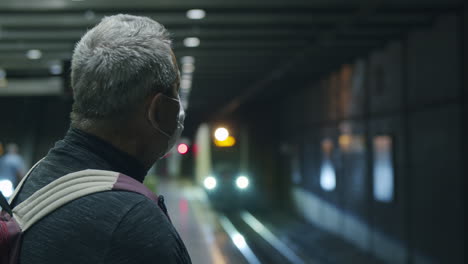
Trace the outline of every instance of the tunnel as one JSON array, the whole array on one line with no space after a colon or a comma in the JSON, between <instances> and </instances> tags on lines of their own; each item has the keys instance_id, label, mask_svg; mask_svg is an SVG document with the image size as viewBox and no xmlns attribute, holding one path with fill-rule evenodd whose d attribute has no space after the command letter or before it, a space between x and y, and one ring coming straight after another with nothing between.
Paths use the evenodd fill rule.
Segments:
<instances>
[{"instance_id":1,"label":"tunnel","mask_svg":"<svg viewBox=\"0 0 468 264\"><path fill-rule=\"evenodd\" d=\"M286 264L291 263L330 264L371 263L432 264L467 263L466 235L466 177L468 170L468 4L462 0L254 0L219 1L215 0L143 0L137 1L111 0L0 0L0 190L6 198L12 195L22 177L69 133L76 94L71 75L78 41L105 17L122 14L148 17L162 24L169 32L179 76L179 102L185 113L184 130L173 148L148 168L144 183L154 194L163 195L172 224L180 236L193 263L211 264L246 263ZM21 161L22 176L13 180L2 174L2 159L6 160L13 145ZM104 102L110 98L103 96L97 100ZM120 67L133 67L123 61Z\"/></svg>"}]
</instances>

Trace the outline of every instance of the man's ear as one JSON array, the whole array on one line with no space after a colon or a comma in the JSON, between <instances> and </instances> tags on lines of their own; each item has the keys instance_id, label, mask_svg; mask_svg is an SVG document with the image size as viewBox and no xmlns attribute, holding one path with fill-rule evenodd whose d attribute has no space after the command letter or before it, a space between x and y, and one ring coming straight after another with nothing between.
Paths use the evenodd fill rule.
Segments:
<instances>
[{"instance_id":1,"label":"man's ear","mask_svg":"<svg viewBox=\"0 0 468 264\"><path fill-rule=\"evenodd\" d=\"M159 93L150 98L150 100L149 105L147 111L147 117L148 121L152 124L153 127L159 127L160 119L160 117L158 117L158 112L160 112L160 107L162 98L161 97Z\"/></svg>"},{"instance_id":2,"label":"man's ear","mask_svg":"<svg viewBox=\"0 0 468 264\"><path fill-rule=\"evenodd\" d=\"M164 132L170 134L176 129L177 125L177 115L179 110L178 108L178 104L174 102L162 94L158 93L150 99L150 103L148 109L148 119L154 128L158 128Z\"/></svg>"}]
</instances>

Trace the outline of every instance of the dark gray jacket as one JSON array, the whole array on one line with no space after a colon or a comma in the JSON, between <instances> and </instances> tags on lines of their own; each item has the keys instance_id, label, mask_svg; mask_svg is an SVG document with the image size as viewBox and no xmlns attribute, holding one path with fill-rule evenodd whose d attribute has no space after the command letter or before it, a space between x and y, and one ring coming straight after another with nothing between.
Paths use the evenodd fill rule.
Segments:
<instances>
[{"instance_id":1,"label":"dark gray jacket","mask_svg":"<svg viewBox=\"0 0 468 264\"><path fill-rule=\"evenodd\" d=\"M153 202L142 195L136 193L120 191L111 191L93 194L76 200L58 209L38 222L25 233L20 254L20 263L25 264L110 263L114 264L125 263L191 263L190 258L184 245L178 234L162 210ZM115 148L103 140L76 129L70 129L64 139L57 142L55 146L35 169L25 183L13 205L17 204L26 199L36 191L56 179L69 173L87 169L96 169L116 171L132 177L142 182L146 173L142 165L133 157Z\"/></svg>"}]
</instances>

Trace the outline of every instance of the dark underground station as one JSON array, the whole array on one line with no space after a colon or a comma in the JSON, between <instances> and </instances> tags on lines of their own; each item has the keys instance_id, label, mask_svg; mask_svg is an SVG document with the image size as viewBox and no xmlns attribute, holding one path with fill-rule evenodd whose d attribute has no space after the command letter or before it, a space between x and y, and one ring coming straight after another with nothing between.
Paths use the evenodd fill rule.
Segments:
<instances>
[{"instance_id":1,"label":"dark underground station","mask_svg":"<svg viewBox=\"0 0 468 264\"><path fill-rule=\"evenodd\" d=\"M331 264L399 263L404 264L468 264L466 241L466 214L468 163L468 2L461 0L141 0L0 0L0 191L2 195L0 222L0 264L71 263ZM21 237L11 237L12 220L20 227ZM82 172L91 174L69 180L67 189L58 183ZM130 191L119 185L125 175L133 186ZM82 195L84 186L100 190ZM73 193L80 194L57 206L61 201ZM173 247L167 236L179 241ZM169 35L160 34L162 24ZM48 195L38 195L50 186ZM159 222L145 224L156 216Z\"/></svg>"}]
</instances>

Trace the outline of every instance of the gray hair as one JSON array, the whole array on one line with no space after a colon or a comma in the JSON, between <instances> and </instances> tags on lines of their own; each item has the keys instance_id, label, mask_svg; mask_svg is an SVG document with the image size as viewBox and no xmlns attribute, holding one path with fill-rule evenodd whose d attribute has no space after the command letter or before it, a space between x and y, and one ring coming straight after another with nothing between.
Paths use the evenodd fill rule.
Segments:
<instances>
[{"instance_id":1,"label":"gray hair","mask_svg":"<svg viewBox=\"0 0 468 264\"><path fill-rule=\"evenodd\" d=\"M166 93L173 87L178 75L178 70L173 61L169 34L163 25L149 18L121 14L104 18L99 24L87 32L77 44L73 54L71 69L71 81L74 97L74 101L72 113L72 124L80 121L112 118L129 112L136 108L146 96L158 92Z\"/></svg>"}]
</instances>

